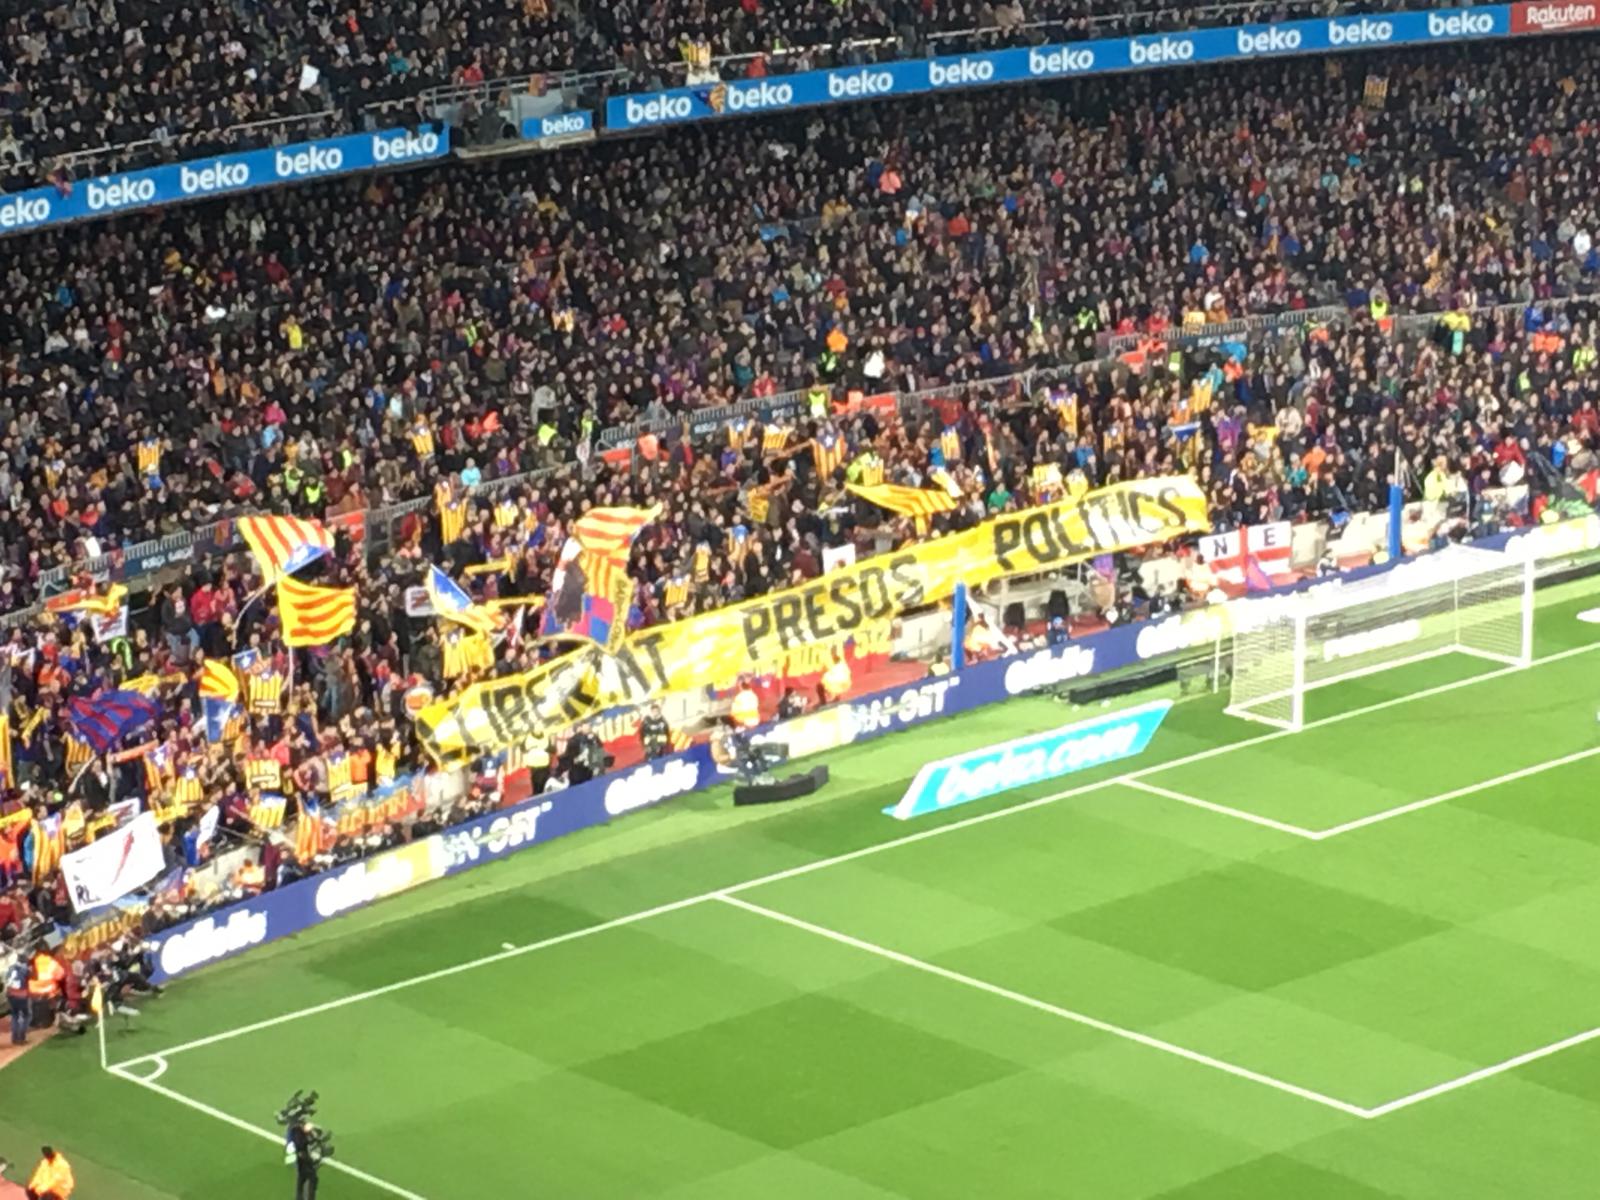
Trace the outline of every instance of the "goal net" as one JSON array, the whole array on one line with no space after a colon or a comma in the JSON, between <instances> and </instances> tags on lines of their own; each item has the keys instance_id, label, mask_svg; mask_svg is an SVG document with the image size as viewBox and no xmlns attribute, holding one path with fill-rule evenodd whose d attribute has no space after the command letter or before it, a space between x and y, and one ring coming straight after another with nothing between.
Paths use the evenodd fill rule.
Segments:
<instances>
[{"instance_id":1,"label":"goal net","mask_svg":"<svg viewBox=\"0 0 1600 1200\"><path fill-rule=\"evenodd\" d=\"M1236 604L1229 714L1295 731L1305 723L1305 694L1313 689L1449 653L1462 653L1509 666L1527 666L1532 656L1533 564L1497 552L1455 545L1369 579L1300 596Z\"/></svg>"}]
</instances>

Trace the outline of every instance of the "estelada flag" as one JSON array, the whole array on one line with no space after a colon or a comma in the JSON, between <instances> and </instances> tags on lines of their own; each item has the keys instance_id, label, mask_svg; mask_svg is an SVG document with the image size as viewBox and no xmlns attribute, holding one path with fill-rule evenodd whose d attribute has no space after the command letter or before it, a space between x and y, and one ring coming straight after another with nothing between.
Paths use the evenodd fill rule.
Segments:
<instances>
[{"instance_id":1,"label":"estelada flag","mask_svg":"<svg viewBox=\"0 0 1600 1200\"><path fill-rule=\"evenodd\" d=\"M574 523L552 580L551 594L544 610L540 631L544 637L563 636L587 639L609 649L618 645L626 631L626 619L633 600L633 581L627 570L629 552L640 530L659 516L660 505L648 509L628 508L595 508Z\"/></svg>"},{"instance_id":2,"label":"estelada flag","mask_svg":"<svg viewBox=\"0 0 1600 1200\"><path fill-rule=\"evenodd\" d=\"M333 548L333 536L317 521L284 516L253 516L239 518L238 527L263 573L264 580L270 584L301 569Z\"/></svg>"},{"instance_id":3,"label":"estelada flag","mask_svg":"<svg viewBox=\"0 0 1600 1200\"><path fill-rule=\"evenodd\" d=\"M296 647L324 645L336 638L350 633L355 628L357 603L355 587L331 588L303 584L285 575L278 581L277 592L283 640L287 646Z\"/></svg>"}]
</instances>

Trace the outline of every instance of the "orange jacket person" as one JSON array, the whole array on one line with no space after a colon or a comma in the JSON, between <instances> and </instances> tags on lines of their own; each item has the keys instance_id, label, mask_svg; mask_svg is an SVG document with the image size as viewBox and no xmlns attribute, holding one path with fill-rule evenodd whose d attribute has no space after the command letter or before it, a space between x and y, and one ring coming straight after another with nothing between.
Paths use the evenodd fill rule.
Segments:
<instances>
[{"instance_id":1,"label":"orange jacket person","mask_svg":"<svg viewBox=\"0 0 1600 1200\"><path fill-rule=\"evenodd\" d=\"M64 1156L48 1145L41 1148L41 1159L30 1178L26 1191L28 1200L68 1200L74 1189L75 1183L71 1167Z\"/></svg>"}]
</instances>

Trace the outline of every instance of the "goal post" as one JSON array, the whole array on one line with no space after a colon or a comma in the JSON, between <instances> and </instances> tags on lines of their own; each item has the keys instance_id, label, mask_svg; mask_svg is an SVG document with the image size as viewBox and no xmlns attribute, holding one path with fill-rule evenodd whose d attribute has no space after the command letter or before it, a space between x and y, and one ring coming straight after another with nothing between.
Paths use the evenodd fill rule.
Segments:
<instances>
[{"instance_id":1,"label":"goal post","mask_svg":"<svg viewBox=\"0 0 1600 1200\"><path fill-rule=\"evenodd\" d=\"M1454 546L1404 564L1372 578L1300 596L1238 603L1235 608L1229 714L1294 731L1305 724L1305 696L1311 690L1446 654L1461 653L1512 667L1527 666L1532 660L1534 563L1501 553L1467 546Z\"/></svg>"}]
</instances>

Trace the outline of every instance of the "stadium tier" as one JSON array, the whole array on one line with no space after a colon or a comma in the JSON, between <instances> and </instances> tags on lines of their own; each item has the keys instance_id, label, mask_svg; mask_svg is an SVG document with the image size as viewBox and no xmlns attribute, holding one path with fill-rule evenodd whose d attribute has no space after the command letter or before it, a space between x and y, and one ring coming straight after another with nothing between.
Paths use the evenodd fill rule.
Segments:
<instances>
[{"instance_id":1,"label":"stadium tier","mask_svg":"<svg viewBox=\"0 0 1600 1200\"><path fill-rule=\"evenodd\" d=\"M1600 606L1600 265L1592 166L1600 43L1574 34L1600 22L1586 6L999 4L496 5L413 9L109 3L5 8L2 162L45 189L0 199L0 954L13 1026L0 1068L30 1104L0 1118L0 1158L51 1145L25 1184L35 1197L392 1196L1316 1196L1583 1195L1593 1165L1559 1131L1586 1127L1600 959L1587 936ZM1431 1171L1505 1128L1481 1171ZM1090 1134L1065 1146L1043 1114ZM171 175L99 174L153 160Z\"/></svg>"}]
</instances>

